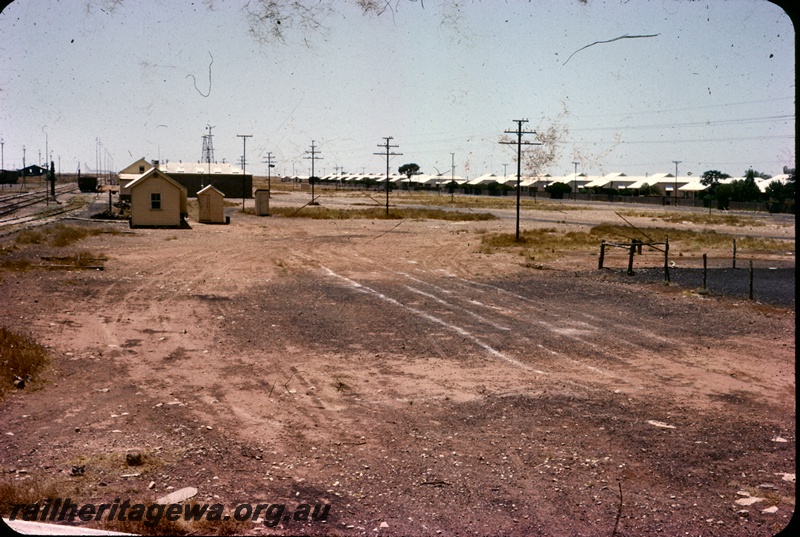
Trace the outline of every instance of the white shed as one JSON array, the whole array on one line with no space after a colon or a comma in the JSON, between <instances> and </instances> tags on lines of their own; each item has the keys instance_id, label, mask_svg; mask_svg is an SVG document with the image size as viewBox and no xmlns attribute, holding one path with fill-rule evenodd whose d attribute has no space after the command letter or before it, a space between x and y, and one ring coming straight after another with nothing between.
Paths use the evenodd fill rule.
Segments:
<instances>
[{"instance_id":1,"label":"white shed","mask_svg":"<svg viewBox=\"0 0 800 537\"><path fill-rule=\"evenodd\" d=\"M197 196L199 208L199 222L204 223L213 223L217 224L226 223L224 212L224 194L212 185L208 185L197 192Z\"/></svg>"}]
</instances>

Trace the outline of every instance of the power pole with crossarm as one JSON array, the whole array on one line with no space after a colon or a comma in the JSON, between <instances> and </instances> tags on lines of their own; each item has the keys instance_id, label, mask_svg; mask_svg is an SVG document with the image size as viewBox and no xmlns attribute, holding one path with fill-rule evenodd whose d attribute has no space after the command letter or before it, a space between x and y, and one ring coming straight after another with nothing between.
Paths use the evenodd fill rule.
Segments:
<instances>
[{"instance_id":1,"label":"power pole with crossarm","mask_svg":"<svg viewBox=\"0 0 800 537\"><path fill-rule=\"evenodd\" d=\"M243 145L242 168L243 183L242 194L242 211L245 212L246 178L246 172L245 174L246 166L246 139L253 136L249 134L245 135L237 134L237 137L241 137L243 140Z\"/></svg>"},{"instance_id":2,"label":"power pole with crossarm","mask_svg":"<svg viewBox=\"0 0 800 537\"><path fill-rule=\"evenodd\" d=\"M385 190L386 194L386 216L389 217L389 167L390 157L402 155L402 153L398 153L390 152L390 149L400 147L397 145L391 145L390 141L394 138L390 137L384 137L385 143L383 144L379 144L378 147L384 147L386 152L374 153L375 155L386 156L386 186Z\"/></svg>"},{"instance_id":3,"label":"power pole with crossarm","mask_svg":"<svg viewBox=\"0 0 800 537\"><path fill-rule=\"evenodd\" d=\"M314 141L312 139L311 150L304 152L311 155L302 158L311 160L311 176L309 177L309 181L311 184L311 192L312 196L311 205L315 204L314 189L314 184L316 180L314 169L315 169L315 161L323 158L316 155L320 152L315 145Z\"/></svg>"},{"instance_id":4,"label":"power pole with crossarm","mask_svg":"<svg viewBox=\"0 0 800 537\"><path fill-rule=\"evenodd\" d=\"M271 191L271 169L275 167L275 164L273 164L272 156L272 152L268 152L267 155L267 159L261 162L267 164L268 178L268 191Z\"/></svg>"},{"instance_id":5,"label":"power pole with crossarm","mask_svg":"<svg viewBox=\"0 0 800 537\"><path fill-rule=\"evenodd\" d=\"M523 142L521 137L525 134L536 134L536 131L522 131L522 124L528 122L527 118L519 120L514 120L518 125L516 131L503 131L507 134L517 134L517 142L509 141L501 141L502 144L512 144L516 143L517 147L517 176L516 199L516 231L515 240L519 243L520 237L520 203L521 181L521 149L522 145L542 145L537 142Z\"/></svg>"}]
</instances>

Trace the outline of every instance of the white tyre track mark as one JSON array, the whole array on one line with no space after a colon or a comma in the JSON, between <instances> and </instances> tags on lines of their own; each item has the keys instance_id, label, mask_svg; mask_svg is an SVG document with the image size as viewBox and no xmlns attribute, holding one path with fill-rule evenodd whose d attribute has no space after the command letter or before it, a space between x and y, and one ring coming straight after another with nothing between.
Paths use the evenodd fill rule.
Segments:
<instances>
[{"instance_id":1,"label":"white tyre track mark","mask_svg":"<svg viewBox=\"0 0 800 537\"><path fill-rule=\"evenodd\" d=\"M447 328L468 339L481 348L485 350L490 354L507 362L517 367L539 374L547 374L546 372L532 368L526 364L505 355L479 339L464 328L454 325L440 318L420 310L404 304L373 289L334 272L325 266L321 266L328 274L346 282L352 287L357 290L377 297L387 302L411 312L418 316Z\"/></svg>"},{"instance_id":2,"label":"white tyre track mark","mask_svg":"<svg viewBox=\"0 0 800 537\"><path fill-rule=\"evenodd\" d=\"M485 323L499 330L506 331L510 331L511 328L500 325L472 311L464 309L460 309L465 313L470 315L484 323ZM404 285L405 288L414 293L419 294L451 308L457 308L454 305L434 295L406 285Z\"/></svg>"},{"instance_id":3,"label":"white tyre track mark","mask_svg":"<svg viewBox=\"0 0 800 537\"><path fill-rule=\"evenodd\" d=\"M577 322L586 329L561 327L540 319L536 319L531 321L558 335L585 345L600 352L596 344L579 336L589 335L597 331L596 326L583 322ZM553 350L535 341L523 334L517 334L517 338L522 338L532 343L547 352L562 359L586 368L600 375L608 377L615 376L608 372L597 367ZM472 286L481 286L508 294L526 303L539 304L534 300L498 287L453 277L459 280L454 282L462 287L475 291L484 292L483 290ZM414 277L408 274L400 272L399 274L411 280L434 288L444 294L453 295L453 291L441 287L435 284ZM501 326L477 314L466 309L461 310L501 330L511 330L511 328ZM455 306L433 295L415 289L408 286L403 286L412 291L423 295L450 307ZM489 309L505 311L510 313L512 310L484 304L473 299L465 298L469 302ZM467 285L459 282L466 282L473 285ZM523 313L517 309L517 314Z\"/></svg>"}]
</instances>

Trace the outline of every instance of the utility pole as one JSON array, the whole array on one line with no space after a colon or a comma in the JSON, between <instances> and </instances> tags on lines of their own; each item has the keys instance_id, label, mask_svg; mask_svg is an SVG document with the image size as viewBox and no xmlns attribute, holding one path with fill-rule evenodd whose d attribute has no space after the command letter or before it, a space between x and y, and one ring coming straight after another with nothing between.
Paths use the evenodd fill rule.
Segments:
<instances>
[{"instance_id":1,"label":"utility pole","mask_svg":"<svg viewBox=\"0 0 800 537\"><path fill-rule=\"evenodd\" d=\"M451 151L451 182L450 186L451 190L451 203L454 202L454 195L455 187L454 174L455 166L454 157L455 153Z\"/></svg>"},{"instance_id":2,"label":"utility pole","mask_svg":"<svg viewBox=\"0 0 800 537\"><path fill-rule=\"evenodd\" d=\"M400 146L396 145L391 145L390 142L394 137L384 137L385 143L383 144L379 144L378 147L385 147L385 153L373 153L376 155L385 156L386 160L386 182L385 186L386 202L386 216L389 217L389 169L390 157L402 155L402 153L398 153L390 152L391 148L396 148Z\"/></svg>"},{"instance_id":3,"label":"utility pole","mask_svg":"<svg viewBox=\"0 0 800 537\"><path fill-rule=\"evenodd\" d=\"M675 160L676 161L672 161L675 165L675 171L676 169L675 175L674 190L675 204L677 207L678 201L678 164L682 162L683 161L679 161Z\"/></svg>"},{"instance_id":4,"label":"utility pole","mask_svg":"<svg viewBox=\"0 0 800 537\"><path fill-rule=\"evenodd\" d=\"M48 134L45 129L46 125L42 127L42 132L45 134L46 140L45 161L48 161L49 157L49 147Z\"/></svg>"},{"instance_id":5,"label":"utility pole","mask_svg":"<svg viewBox=\"0 0 800 537\"><path fill-rule=\"evenodd\" d=\"M577 178L577 167L579 163L578 161L573 161L575 168L573 183L573 200L576 200L577 190L577 182L576 184Z\"/></svg>"},{"instance_id":6,"label":"utility pole","mask_svg":"<svg viewBox=\"0 0 800 537\"><path fill-rule=\"evenodd\" d=\"M314 187L314 183L317 181L314 175L315 171L315 160L320 160L323 158L316 156L319 152L316 147L313 139L312 142L310 151L304 152L311 155L307 157L302 157L305 159L311 159L311 174L309 178L309 182L311 183L311 195L312 199L311 204L315 204Z\"/></svg>"},{"instance_id":7,"label":"utility pole","mask_svg":"<svg viewBox=\"0 0 800 537\"><path fill-rule=\"evenodd\" d=\"M263 163L267 164L268 176L268 191L271 191L271 168L274 168L275 166L272 162L272 153L268 151L266 161L263 161Z\"/></svg>"},{"instance_id":8,"label":"utility pole","mask_svg":"<svg viewBox=\"0 0 800 537\"><path fill-rule=\"evenodd\" d=\"M522 145L542 145L537 142L523 142L521 137L525 134L536 134L536 131L522 131L522 124L528 122L527 119L514 120L517 124L517 131L503 131L507 134L517 134L517 142L509 141L503 141L499 143L510 145L516 143L517 147L517 176L516 199L516 230L515 239L518 243L520 239L520 204L521 182L521 149Z\"/></svg>"},{"instance_id":9,"label":"utility pole","mask_svg":"<svg viewBox=\"0 0 800 537\"><path fill-rule=\"evenodd\" d=\"M246 139L253 136L249 134L245 135L237 134L237 137L243 138L243 145L242 168L243 173L242 202L242 210L244 213L245 207L245 200L246 180L246 176L245 172L246 168Z\"/></svg>"}]
</instances>

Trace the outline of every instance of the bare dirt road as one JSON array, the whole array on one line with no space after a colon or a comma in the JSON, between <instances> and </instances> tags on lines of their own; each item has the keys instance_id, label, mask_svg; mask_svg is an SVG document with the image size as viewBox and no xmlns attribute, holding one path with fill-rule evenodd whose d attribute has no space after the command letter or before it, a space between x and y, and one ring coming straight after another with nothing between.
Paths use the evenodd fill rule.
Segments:
<instances>
[{"instance_id":1,"label":"bare dirt road","mask_svg":"<svg viewBox=\"0 0 800 537\"><path fill-rule=\"evenodd\" d=\"M596 269L597 257L568 256L537 270L524 266L518 254L479 254L480 232L509 228L507 222L320 220L253 217L234 212L230 226L192 225L193 230L129 230L121 224L98 224L125 232L89 238L74 246L107 256L104 270L2 272L2 326L32 335L52 351L52 368L45 379L0 401L0 464L8 486L23 489L34 484L81 502L98 504L120 498L149 503L171 491L195 486L197 503L223 503L228 514L241 503L330 504L326 522L284 519L273 529L258 521L203 526L202 533L349 535L772 535L787 525L795 509L795 310L791 307L698 293ZM125 455L135 451L146 455L143 466L127 466ZM141 527L91 522L87 526L144 531ZM575 219L603 220L588 211ZM85 468L81 475L70 475L73 465Z\"/></svg>"}]
</instances>

